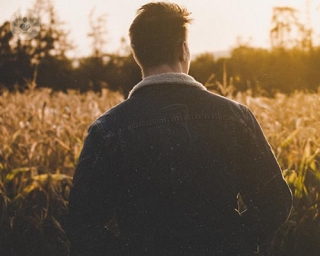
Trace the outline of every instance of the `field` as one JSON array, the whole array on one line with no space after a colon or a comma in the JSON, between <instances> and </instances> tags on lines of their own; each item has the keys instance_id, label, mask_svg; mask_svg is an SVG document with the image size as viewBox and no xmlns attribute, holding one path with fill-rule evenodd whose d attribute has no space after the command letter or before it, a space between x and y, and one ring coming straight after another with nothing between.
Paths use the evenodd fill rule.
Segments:
<instances>
[{"instance_id":1,"label":"field","mask_svg":"<svg viewBox=\"0 0 320 256\"><path fill-rule=\"evenodd\" d=\"M0 255L67 255L69 245L63 230L69 192L73 174L89 124L102 113L124 99L120 94L104 90L100 96L90 92L83 95L71 90L66 94L45 89L31 89L23 93L11 93L4 91L0 97ZM250 91L238 94L233 99L245 104L253 111L261 125L283 170L286 179L294 193L294 210L289 221L281 228L274 238L273 245L274 255L320 255L320 196L320 94L311 94L304 92L296 92L291 95L277 94L274 98L252 97Z\"/></svg>"}]
</instances>

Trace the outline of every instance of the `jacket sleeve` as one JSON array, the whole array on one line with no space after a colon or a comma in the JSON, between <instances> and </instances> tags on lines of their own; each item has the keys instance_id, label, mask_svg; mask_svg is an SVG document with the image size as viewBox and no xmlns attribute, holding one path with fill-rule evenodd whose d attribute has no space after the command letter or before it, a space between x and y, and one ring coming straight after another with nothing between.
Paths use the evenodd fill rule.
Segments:
<instances>
[{"instance_id":1,"label":"jacket sleeve","mask_svg":"<svg viewBox=\"0 0 320 256\"><path fill-rule=\"evenodd\" d=\"M239 148L240 164L237 177L237 186L243 200L246 205L247 209L241 216L242 227L244 232L244 236L252 240L257 244L261 244L272 236L287 220L291 212L292 206L292 194L282 174L281 169L263 132L258 122L252 112L247 108L245 108L245 122L239 130Z\"/></svg>"},{"instance_id":2,"label":"jacket sleeve","mask_svg":"<svg viewBox=\"0 0 320 256\"><path fill-rule=\"evenodd\" d=\"M71 256L104 255L118 255L119 243L118 239L111 230L106 227L106 223L115 215L115 195L114 160L111 155L112 149L108 147L100 133L99 121L95 121L90 127L74 173L73 182L69 197L69 209L66 226L67 235L71 243Z\"/></svg>"}]
</instances>

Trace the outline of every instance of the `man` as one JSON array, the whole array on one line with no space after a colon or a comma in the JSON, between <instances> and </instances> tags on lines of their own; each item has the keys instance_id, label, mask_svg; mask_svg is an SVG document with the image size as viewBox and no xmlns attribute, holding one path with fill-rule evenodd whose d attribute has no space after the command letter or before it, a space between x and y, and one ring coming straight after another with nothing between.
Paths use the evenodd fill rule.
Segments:
<instances>
[{"instance_id":1,"label":"man","mask_svg":"<svg viewBox=\"0 0 320 256\"><path fill-rule=\"evenodd\" d=\"M90 127L74 176L73 187L70 194L67 230L72 246L72 255L196 255L249 255L254 253L258 245L266 242L288 218L292 204L292 195L282 175L281 170L255 117L247 107L207 91L205 87L189 76L190 54L187 39L187 25L190 21L188 11L175 4L159 2L146 4L140 8L130 28L131 45L135 59L142 71L143 80L132 89L127 100L114 107L94 121ZM239 193L246 205L246 212L237 211L237 197Z\"/></svg>"}]
</instances>

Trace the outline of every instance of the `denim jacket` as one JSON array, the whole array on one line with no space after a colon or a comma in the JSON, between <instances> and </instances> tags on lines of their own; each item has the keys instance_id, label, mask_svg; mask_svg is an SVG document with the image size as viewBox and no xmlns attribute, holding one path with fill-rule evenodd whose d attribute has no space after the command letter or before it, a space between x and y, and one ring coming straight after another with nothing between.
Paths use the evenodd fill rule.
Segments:
<instances>
[{"instance_id":1,"label":"denim jacket","mask_svg":"<svg viewBox=\"0 0 320 256\"><path fill-rule=\"evenodd\" d=\"M244 105L207 91L204 86L185 74L169 73L147 77L134 87L125 101L115 106L95 120L90 127L75 172L69 199L69 211L67 221L67 233L72 245L71 250L73 255L243 255L248 252L253 252L256 245L265 242L288 219L292 205L292 195L270 146L258 122L250 110ZM246 206L246 211L242 212L237 211L237 194L240 194ZM110 222L117 230L112 228Z\"/></svg>"}]
</instances>

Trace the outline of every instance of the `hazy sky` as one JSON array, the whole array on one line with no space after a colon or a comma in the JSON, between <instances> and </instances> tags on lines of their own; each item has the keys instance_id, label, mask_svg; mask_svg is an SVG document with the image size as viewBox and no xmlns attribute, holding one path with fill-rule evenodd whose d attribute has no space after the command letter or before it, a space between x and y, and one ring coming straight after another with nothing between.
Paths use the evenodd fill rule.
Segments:
<instances>
[{"instance_id":1,"label":"hazy sky","mask_svg":"<svg viewBox=\"0 0 320 256\"><path fill-rule=\"evenodd\" d=\"M291 6L300 9L303 16L306 12L305 0L177 0L171 1L185 6L192 12L193 23L189 28L189 39L191 50L194 54L206 51L216 51L227 50L234 46L238 36L242 37L245 42L252 38L252 45L266 48L270 46L269 37L269 31L271 24L272 8L275 6ZM66 22L66 27L71 31L69 38L73 40L77 48L75 55L78 56L90 54L91 50L90 46L90 42L87 36L89 29L89 21L88 16L94 6L96 15L107 13L107 19L108 43L106 47L107 52L115 50L119 47L121 37L124 36L128 39L127 32L130 25L135 16L135 11L142 5L151 1L141 0L53 0L61 20ZM20 8L27 8L32 6L33 0L0 0L0 24L9 19ZM315 29L316 34L320 36L320 0L311 0L310 11L311 9L312 24Z\"/></svg>"}]
</instances>

